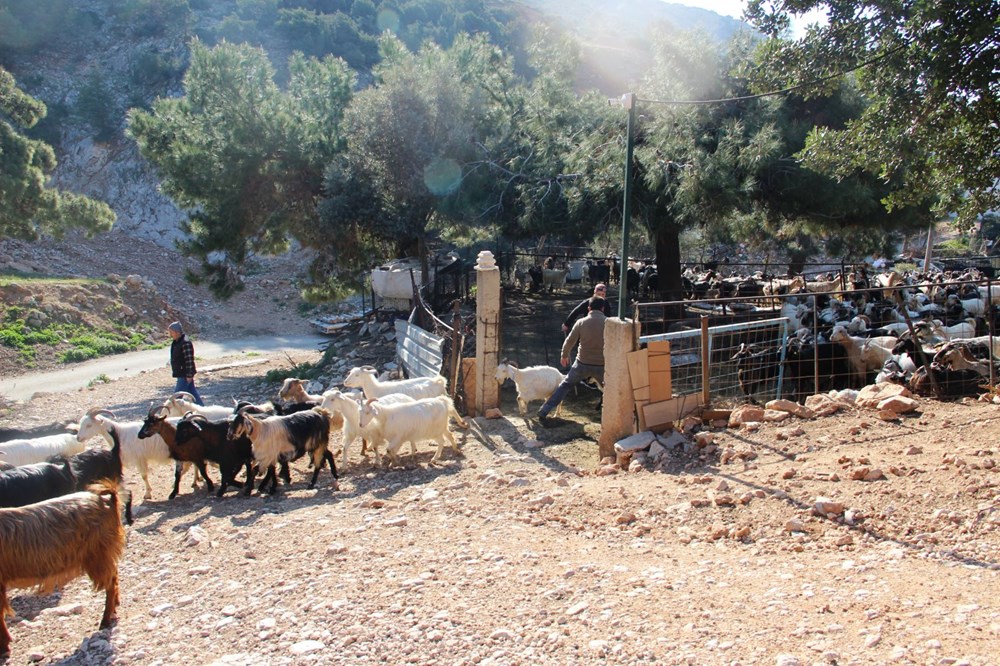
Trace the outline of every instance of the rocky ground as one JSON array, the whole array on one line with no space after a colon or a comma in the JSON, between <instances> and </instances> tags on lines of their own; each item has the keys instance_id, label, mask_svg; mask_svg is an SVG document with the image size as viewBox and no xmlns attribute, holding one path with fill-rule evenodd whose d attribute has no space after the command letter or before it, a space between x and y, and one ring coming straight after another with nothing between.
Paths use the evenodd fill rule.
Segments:
<instances>
[{"instance_id":1,"label":"rocky ground","mask_svg":"<svg viewBox=\"0 0 1000 666\"><path fill-rule=\"evenodd\" d=\"M274 497L229 495L221 500L183 485L181 495L169 502L170 469L153 472L154 499L143 501L141 482L132 470L126 476L138 504L121 570L122 602L116 628L97 632L103 600L80 579L51 597L14 596L12 664L337 664L341 663L438 664L1000 664L1000 495L997 469L998 405L972 400L947 403L922 400L916 414L885 422L872 411L849 409L832 416L737 428L702 423L629 470L598 463L594 395L570 396L563 424L549 430L518 416L511 386L502 392L502 419L475 419L468 431L456 429L461 452L446 451L441 464L432 465L426 444L400 468L377 467L353 445L336 487L325 471L316 490L308 490L305 464L295 465L292 484ZM134 419L170 384L166 368L69 394L44 394L14 408L1 422L32 424L100 405ZM288 357L232 358L203 369L202 392L212 402L240 392L267 396L276 388L261 379L267 370L318 357L318 352ZM352 326L333 342L359 359L378 358L384 343ZM340 466L338 434L331 443Z\"/></svg>"}]
</instances>

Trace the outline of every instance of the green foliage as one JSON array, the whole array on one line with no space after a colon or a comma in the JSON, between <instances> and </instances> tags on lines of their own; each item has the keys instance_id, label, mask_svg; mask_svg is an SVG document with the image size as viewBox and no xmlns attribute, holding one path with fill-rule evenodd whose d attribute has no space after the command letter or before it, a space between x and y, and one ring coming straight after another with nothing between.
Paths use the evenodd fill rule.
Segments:
<instances>
[{"instance_id":1,"label":"green foliage","mask_svg":"<svg viewBox=\"0 0 1000 666\"><path fill-rule=\"evenodd\" d=\"M202 259L201 271L188 277L207 282L215 293L227 297L243 286L239 271L252 254L284 251L291 236L310 244L325 245L328 240L315 235L316 210L312 202L321 194L323 169L342 148L342 117L354 83L353 73L339 60L328 58L321 61L296 54L289 59L289 81L284 91L275 83L273 68L262 50L245 45L222 44L210 49L196 41L192 45L191 65L184 79L185 96L155 101L151 112L133 109L129 115L129 133L138 143L141 153L160 170L163 191L190 214L184 229L191 235L180 246L186 254Z\"/></svg>"},{"instance_id":2,"label":"green foliage","mask_svg":"<svg viewBox=\"0 0 1000 666\"><path fill-rule=\"evenodd\" d=\"M101 72L95 69L91 71L80 90L76 101L76 114L85 122L89 124L95 133L93 138L100 142L106 142L113 138L117 131L119 113L115 107L114 98Z\"/></svg>"},{"instance_id":3,"label":"green foliage","mask_svg":"<svg viewBox=\"0 0 1000 666\"><path fill-rule=\"evenodd\" d=\"M55 155L48 144L28 137L16 129L15 125L28 129L35 125L45 114L45 105L19 90L12 76L0 66L0 237L11 237L33 240L43 233L60 236L69 228L80 228L89 233L110 229L115 219L114 213L106 204L78 195L47 187L47 177L56 167Z\"/></svg>"},{"instance_id":4,"label":"green foliage","mask_svg":"<svg viewBox=\"0 0 1000 666\"><path fill-rule=\"evenodd\" d=\"M132 65L129 78L133 87L138 89L156 93L161 92L168 86L181 78L183 71L183 65L178 58L163 53L152 51L144 51Z\"/></svg>"},{"instance_id":5,"label":"green foliage","mask_svg":"<svg viewBox=\"0 0 1000 666\"><path fill-rule=\"evenodd\" d=\"M320 57L331 55L343 58L351 66L357 69L367 68L374 64L378 54L377 43L374 38L363 33L353 19L348 15L340 11L331 14L319 13L301 8L279 10L276 27L296 48L311 56Z\"/></svg>"},{"instance_id":6,"label":"green foliage","mask_svg":"<svg viewBox=\"0 0 1000 666\"><path fill-rule=\"evenodd\" d=\"M190 8L187 0L122 0L116 4L118 16L122 23L128 26L135 37L157 37L169 34L185 34L190 20Z\"/></svg>"},{"instance_id":7,"label":"green foliage","mask_svg":"<svg viewBox=\"0 0 1000 666\"><path fill-rule=\"evenodd\" d=\"M38 311L31 308L7 307L0 325L0 344L16 349L23 359L32 360L37 358L39 347L50 347L58 349L56 356L59 361L65 363L76 362L137 349L145 345L147 337L143 332L116 327L106 330L93 330L82 325L51 321L39 315Z\"/></svg>"},{"instance_id":8,"label":"green foliage","mask_svg":"<svg viewBox=\"0 0 1000 666\"><path fill-rule=\"evenodd\" d=\"M265 375L265 381L276 383L283 382L286 378L315 379L321 372L322 368L320 364L314 365L311 363L307 362L298 364L286 369L276 369L268 371Z\"/></svg>"},{"instance_id":9,"label":"green foliage","mask_svg":"<svg viewBox=\"0 0 1000 666\"><path fill-rule=\"evenodd\" d=\"M88 383L88 387L93 387L99 384L106 384L111 382L110 378L106 373L102 373L92 379Z\"/></svg>"},{"instance_id":10,"label":"green foliage","mask_svg":"<svg viewBox=\"0 0 1000 666\"><path fill-rule=\"evenodd\" d=\"M971 246L970 238L963 236L949 239L940 243L935 246L935 253L952 257L967 257L976 254Z\"/></svg>"},{"instance_id":11,"label":"green foliage","mask_svg":"<svg viewBox=\"0 0 1000 666\"><path fill-rule=\"evenodd\" d=\"M22 53L32 53L48 47L54 42L58 43L64 34L70 31L78 30L84 22L71 0L5 0L0 6L0 52L7 51Z\"/></svg>"},{"instance_id":12,"label":"green foliage","mask_svg":"<svg viewBox=\"0 0 1000 666\"><path fill-rule=\"evenodd\" d=\"M862 169L892 188L884 203L889 210L936 199L936 213L956 212L959 228L970 229L979 214L1000 207L1000 189L995 186L1000 167L1000 124L1000 90L996 85L996 20L988 18L1000 15L1000 0L970 0L960 3L936 2L857 0L829 3L818 0L751 0L746 13L771 39L762 45L759 62L747 70L763 91L860 67L852 77L870 103L860 116L841 128L819 128L811 134L803 155L808 165L840 178ZM783 39L789 16L817 8L829 9L827 24L812 28L800 41ZM803 94L821 96L836 87L836 78L826 85L804 89Z\"/></svg>"}]
</instances>

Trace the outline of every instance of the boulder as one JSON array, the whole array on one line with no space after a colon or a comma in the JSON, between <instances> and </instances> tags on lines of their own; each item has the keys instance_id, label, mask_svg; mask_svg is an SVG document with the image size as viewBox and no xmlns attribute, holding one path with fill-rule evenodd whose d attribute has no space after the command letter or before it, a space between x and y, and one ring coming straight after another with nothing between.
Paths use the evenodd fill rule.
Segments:
<instances>
[{"instance_id":1,"label":"boulder","mask_svg":"<svg viewBox=\"0 0 1000 666\"><path fill-rule=\"evenodd\" d=\"M860 408L869 409L879 409L879 404L884 400L898 396L907 397L913 396L906 386L888 383L865 386L859 393L855 401L855 405Z\"/></svg>"},{"instance_id":2,"label":"boulder","mask_svg":"<svg viewBox=\"0 0 1000 666\"><path fill-rule=\"evenodd\" d=\"M787 399L776 399L766 403L765 407L769 410L774 410L786 412L800 418L807 419L814 419L815 415L812 409Z\"/></svg>"},{"instance_id":3,"label":"boulder","mask_svg":"<svg viewBox=\"0 0 1000 666\"><path fill-rule=\"evenodd\" d=\"M919 402L913 398L901 395L897 395L885 399L878 403L877 408L881 411L887 410L897 414L905 414L919 409Z\"/></svg>"},{"instance_id":4,"label":"boulder","mask_svg":"<svg viewBox=\"0 0 1000 666\"><path fill-rule=\"evenodd\" d=\"M816 394L806 398L805 406L809 408L816 417L829 416L843 409L847 409L851 405L823 394Z\"/></svg>"},{"instance_id":5,"label":"boulder","mask_svg":"<svg viewBox=\"0 0 1000 666\"><path fill-rule=\"evenodd\" d=\"M728 425L731 427L737 427L743 424L751 422L761 422L764 418L764 409L758 406L752 405L743 405L733 410L730 415Z\"/></svg>"}]
</instances>

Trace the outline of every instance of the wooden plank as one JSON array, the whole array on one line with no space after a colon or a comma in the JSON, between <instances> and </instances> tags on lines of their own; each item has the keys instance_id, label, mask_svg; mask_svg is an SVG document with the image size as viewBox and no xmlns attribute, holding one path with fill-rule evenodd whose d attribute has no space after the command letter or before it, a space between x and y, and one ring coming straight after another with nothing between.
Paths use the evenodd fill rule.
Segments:
<instances>
[{"instance_id":1,"label":"wooden plank","mask_svg":"<svg viewBox=\"0 0 1000 666\"><path fill-rule=\"evenodd\" d=\"M645 421L643 413L643 406L649 402L649 382L647 366L648 349L641 349L636 351L628 352L626 356L628 366L638 422L638 427L640 431L646 430Z\"/></svg>"},{"instance_id":2,"label":"wooden plank","mask_svg":"<svg viewBox=\"0 0 1000 666\"><path fill-rule=\"evenodd\" d=\"M649 403L643 407L643 414L647 429L656 432L660 432L673 427L673 424L704 405L702 393L694 393L680 396L666 401Z\"/></svg>"},{"instance_id":3,"label":"wooden plank","mask_svg":"<svg viewBox=\"0 0 1000 666\"><path fill-rule=\"evenodd\" d=\"M626 357L633 391L649 386L647 366L648 349L642 349L637 351L627 352Z\"/></svg>"},{"instance_id":4,"label":"wooden plank","mask_svg":"<svg viewBox=\"0 0 1000 666\"><path fill-rule=\"evenodd\" d=\"M649 399L652 404L673 398L670 347L670 341L651 341L648 345L648 371L650 391Z\"/></svg>"}]
</instances>

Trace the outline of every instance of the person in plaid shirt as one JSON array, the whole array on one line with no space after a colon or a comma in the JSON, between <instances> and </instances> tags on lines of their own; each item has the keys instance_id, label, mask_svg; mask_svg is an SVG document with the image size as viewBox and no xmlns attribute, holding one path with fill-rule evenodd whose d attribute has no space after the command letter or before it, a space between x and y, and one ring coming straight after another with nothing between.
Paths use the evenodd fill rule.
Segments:
<instances>
[{"instance_id":1,"label":"person in plaid shirt","mask_svg":"<svg viewBox=\"0 0 1000 666\"><path fill-rule=\"evenodd\" d=\"M183 327L179 321L175 321L168 326L168 332L173 340L171 345L170 360L172 375L176 380L174 391L178 392L182 391L191 394L198 405L204 404L195 386L194 379L196 372L195 358L193 344L184 334Z\"/></svg>"}]
</instances>

